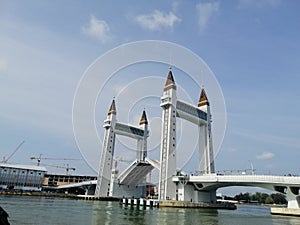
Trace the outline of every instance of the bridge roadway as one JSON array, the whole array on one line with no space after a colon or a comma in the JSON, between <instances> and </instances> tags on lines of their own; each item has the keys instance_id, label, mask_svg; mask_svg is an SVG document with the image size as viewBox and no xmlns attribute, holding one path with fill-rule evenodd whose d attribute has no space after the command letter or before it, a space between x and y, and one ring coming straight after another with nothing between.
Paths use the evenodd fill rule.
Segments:
<instances>
[{"instance_id":1,"label":"bridge roadway","mask_svg":"<svg viewBox=\"0 0 300 225\"><path fill-rule=\"evenodd\" d=\"M300 176L284 176L262 175L231 175L209 174L203 175L189 175L175 176L172 178L173 182L177 183L193 185L197 191L207 191L216 190L219 188L231 186L249 186L260 187L285 194L287 196L288 204L288 208L300 208L300 197L299 193L300 187Z\"/></svg>"},{"instance_id":2,"label":"bridge roadway","mask_svg":"<svg viewBox=\"0 0 300 225\"><path fill-rule=\"evenodd\" d=\"M209 174L203 175L181 175L172 177L173 182L183 184L183 186L188 185L192 185L194 189L200 192L204 192L217 190L219 188L233 186L248 186L259 187L279 192L286 195L288 203L288 208L300 208L300 176L285 176L263 175L231 175ZM56 188L59 189L65 189L77 187L80 187L84 189L88 189L92 186L95 186L97 181L93 180L94 181L87 181L75 184L64 185ZM131 172L126 173L126 179L132 177L136 178L136 172L140 169L139 165L135 164L128 167L134 169L129 171Z\"/></svg>"},{"instance_id":3,"label":"bridge roadway","mask_svg":"<svg viewBox=\"0 0 300 225\"><path fill-rule=\"evenodd\" d=\"M144 161L134 160L117 178L115 182L116 182L121 185L130 185L135 186L141 183L141 181L145 178L147 174L153 170L154 168L159 169L160 165L160 163L156 160L152 160L146 157ZM97 180L93 180L91 181L84 181L84 182L68 184L59 186L53 189L55 189L60 190L74 188L80 188L86 190L86 191L91 190L92 193L93 188L91 188L97 184Z\"/></svg>"},{"instance_id":4,"label":"bridge roadway","mask_svg":"<svg viewBox=\"0 0 300 225\"><path fill-rule=\"evenodd\" d=\"M204 191L216 189L224 187L233 186L249 186L260 187L279 192L286 194L289 188L294 195L299 195L300 183L300 176L284 176L262 175L227 175L207 174L209 175L191 176L174 176L173 179L174 182L188 183L192 183L198 191ZM91 181L87 181L74 184L70 184L57 187L57 189L64 189L74 187L80 187L85 186L94 185L98 182L95 180Z\"/></svg>"}]
</instances>

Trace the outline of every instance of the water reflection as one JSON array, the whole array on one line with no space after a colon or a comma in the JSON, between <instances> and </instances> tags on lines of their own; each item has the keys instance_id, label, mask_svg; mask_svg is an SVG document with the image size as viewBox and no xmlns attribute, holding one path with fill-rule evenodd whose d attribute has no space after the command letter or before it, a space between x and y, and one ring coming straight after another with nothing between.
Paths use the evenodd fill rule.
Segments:
<instances>
[{"instance_id":1,"label":"water reflection","mask_svg":"<svg viewBox=\"0 0 300 225\"><path fill-rule=\"evenodd\" d=\"M94 202L93 207L93 215L92 224L134 224L147 224L151 225L158 224L199 224L203 224L218 225L218 211L209 209L191 209L169 208L147 208L132 206L127 206L119 205L115 202L105 202Z\"/></svg>"},{"instance_id":2,"label":"water reflection","mask_svg":"<svg viewBox=\"0 0 300 225\"><path fill-rule=\"evenodd\" d=\"M112 202L90 201L52 198L48 198L17 196L0 196L0 204L10 215L9 221L15 225L24 224L37 225L68 224L79 225L83 224L106 225L111 224L138 225L142 224L149 225L160 224L164 225L171 224L188 224L223 225L261 225L300 225L300 217L271 216L269 207L259 206L239 205L237 209L233 211L229 210L191 209L167 208L148 208L124 207L117 202Z\"/></svg>"},{"instance_id":3,"label":"water reflection","mask_svg":"<svg viewBox=\"0 0 300 225\"><path fill-rule=\"evenodd\" d=\"M160 224L164 225L173 224L192 224L225 225L251 225L255 224L274 225L280 225L284 224L291 225L300 225L300 218L290 217L271 216L269 208L261 206L246 206L248 205L238 206L237 210L233 211L229 210L199 209L164 208L145 208L133 206L122 206L115 202L109 203L99 202L95 202L93 206L93 224L122 224L126 225L133 224L143 224L148 225Z\"/></svg>"},{"instance_id":4,"label":"water reflection","mask_svg":"<svg viewBox=\"0 0 300 225\"><path fill-rule=\"evenodd\" d=\"M207 209L188 209L166 208L160 208L157 213L157 223L155 224L204 224L217 225L218 223L218 212L217 210Z\"/></svg>"}]
</instances>

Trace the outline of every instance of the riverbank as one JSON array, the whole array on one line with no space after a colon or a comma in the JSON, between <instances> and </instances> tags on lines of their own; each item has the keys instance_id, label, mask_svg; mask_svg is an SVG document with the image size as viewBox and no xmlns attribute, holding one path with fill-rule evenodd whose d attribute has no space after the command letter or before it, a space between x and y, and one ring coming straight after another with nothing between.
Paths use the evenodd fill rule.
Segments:
<instances>
[{"instance_id":1,"label":"riverbank","mask_svg":"<svg viewBox=\"0 0 300 225\"><path fill-rule=\"evenodd\" d=\"M164 207L183 208L200 208L217 209L221 209L234 210L237 208L235 204L229 203L213 203L197 202L181 201L163 200L165 201L161 201L159 205L160 207Z\"/></svg>"},{"instance_id":2,"label":"riverbank","mask_svg":"<svg viewBox=\"0 0 300 225\"><path fill-rule=\"evenodd\" d=\"M93 195L82 195L68 194L62 193L44 192L30 192L4 191L0 191L0 195L5 195L12 196L10 195L17 196L26 196L45 197L62 198L77 199L88 200L107 201L119 201L120 199L121 198L109 197L97 197Z\"/></svg>"},{"instance_id":3,"label":"riverbank","mask_svg":"<svg viewBox=\"0 0 300 225\"><path fill-rule=\"evenodd\" d=\"M159 207L180 208L200 208L215 209L219 209L234 210L237 208L235 204L229 203L215 203L195 202L184 201L166 200L145 199L142 198L138 199L131 199L123 198L121 202L123 205L127 206L127 205L139 207L155 207L159 208Z\"/></svg>"},{"instance_id":4,"label":"riverbank","mask_svg":"<svg viewBox=\"0 0 300 225\"><path fill-rule=\"evenodd\" d=\"M31 196L46 197L50 197L67 198L74 198L78 195L70 194L59 193L45 192L29 192L11 191L0 191L0 195L6 195L23 196Z\"/></svg>"},{"instance_id":5,"label":"riverbank","mask_svg":"<svg viewBox=\"0 0 300 225\"><path fill-rule=\"evenodd\" d=\"M277 207L272 207L271 209L270 207L270 211L272 215L291 216L295 216L300 217L300 209L287 208Z\"/></svg>"}]
</instances>

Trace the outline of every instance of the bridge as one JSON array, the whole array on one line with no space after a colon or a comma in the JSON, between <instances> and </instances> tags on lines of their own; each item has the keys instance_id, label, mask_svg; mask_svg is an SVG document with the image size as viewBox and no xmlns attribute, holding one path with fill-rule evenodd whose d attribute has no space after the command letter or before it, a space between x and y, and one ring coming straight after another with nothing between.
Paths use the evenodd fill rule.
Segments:
<instances>
[{"instance_id":1,"label":"bridge","mask_svg":"<svg viewBox=\"0 0 300 225\"><path fill-rule=\"evenodd\" d=\"M201 201L215 201L215 195L199 195L199 193L207 193L212 194L216 190L223 187L236 186L248 186L259 187L267 189L273 191L279 192L287 196L288 204L288 208L299 208L300 204L300 197L299 193L300 187L300 177L296 176L283 176L261 175L222 175L214 174L196 175L178 174L172 178L173 182L176 183L178 190L177 200L185 200L192 199L197 202L199 197L202 197ZM204 196L208 197L210 198L203 199Z\"/></svg>"},{"instance_id":2,"label":"bridge","mask_svg":"<svg viewBox=\"0 0 300 225\"><path fill-rule=\"evenodd\" d=\"M105 131L98 176L98 180L74 185L73 186L81 186L85 188L87 194L94 194L99 197L135 197L145 196L145 178L149 172L155 168L159 170L159 179L158 196L159 200L171 200L195 202L216 202L216 189L231 186L251 186L264 188L284 194L287 198L288 204L288 209L300 209L300 177L286 176L254 175L240 174L242 175L231 175L219 174L215 172L214 155L212 143L212 136L210 103L204 89L201 90L199 101L197 107L191 104L177 99L175 82L171 69L168 74L167 78L161 99L162 117L161 145L160 152L160 161L147 158L147 139L149 135L148 127L148 123L145 110L143 111L139 126L135 126L117 122L115 100L113 100L108 113L107 118L104 122ZM183 119L189 121L198 127L199 135L199 169L204 172L200 175L194 174L187 174L177 170L176 163L176 123L177 119ZM116 135L122 135L137 140L137 155L135 160L120 174L112 168L112 162L114 155L114 148ZM68 188L73 187L71 185L59 188Z\"/></svg>"},{"instance_id":3,"label":"bridge","mask_svg":"<svg viewBox=\"0 0 300 225\"><path fill-rule=\"evenodd\" d=\"M110 193L106 196L97 196L100 197L119 197L126 196L130 197L135 196L143 196L143 191L144 187L143 182L148 173L152 171L154 168L159 169L160 165L157 160L152 160L148 158L143 159L145 160L140 161L135 159L120 175L116 169L112 169L112 176L110 185ZM77 188L85 191L85 195L95 195L96 186L100 183L96 180L92 180L90 181L86 181L78 183L63 185L59 186L54 189L59 190L65 190Z\"/></svg>"}]
</instances>

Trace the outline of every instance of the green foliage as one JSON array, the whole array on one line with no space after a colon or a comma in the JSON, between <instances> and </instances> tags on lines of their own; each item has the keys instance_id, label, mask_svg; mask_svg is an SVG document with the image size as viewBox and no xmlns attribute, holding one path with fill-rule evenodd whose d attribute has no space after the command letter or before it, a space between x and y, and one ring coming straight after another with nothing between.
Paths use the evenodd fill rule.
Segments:
<instances>
[{"instance_id":1,"label":"green foliage","mask_svg":"<svg viewBox=\"0 0 300 225\"><path fill-rule=\"evenodd\" d=\"M270 196L269 195L266 199L265 203L268 204L273 204L274 202L273 198Z\"/></svg>"},{"instance_id":2,"label":"green foliage","mask_svg":"<svg viewBox=\"0 0 300 225\"><path fill-rule=\"evenodd\" d=\"M284 195L279 193L276 193L269 195L265 193L256 192L255 194L245 193L241 193L233 197L235 198L232 199L242 202L255 202L263 204L274 204L272 203L279 204L287 204L287 200L286 200Z\"/></svg>"},{"instance_id":3,"label":"green foliage","mask_svg":"<svg viewBox=\"0 0 300 225\"><path fill-rule=\"evenodd\" d=\"M287 202L284 196L284 195L276 193L277 194L271 194L272 199L273 199L275 204L286 204Z\"/></svg>"}]
</instances>

